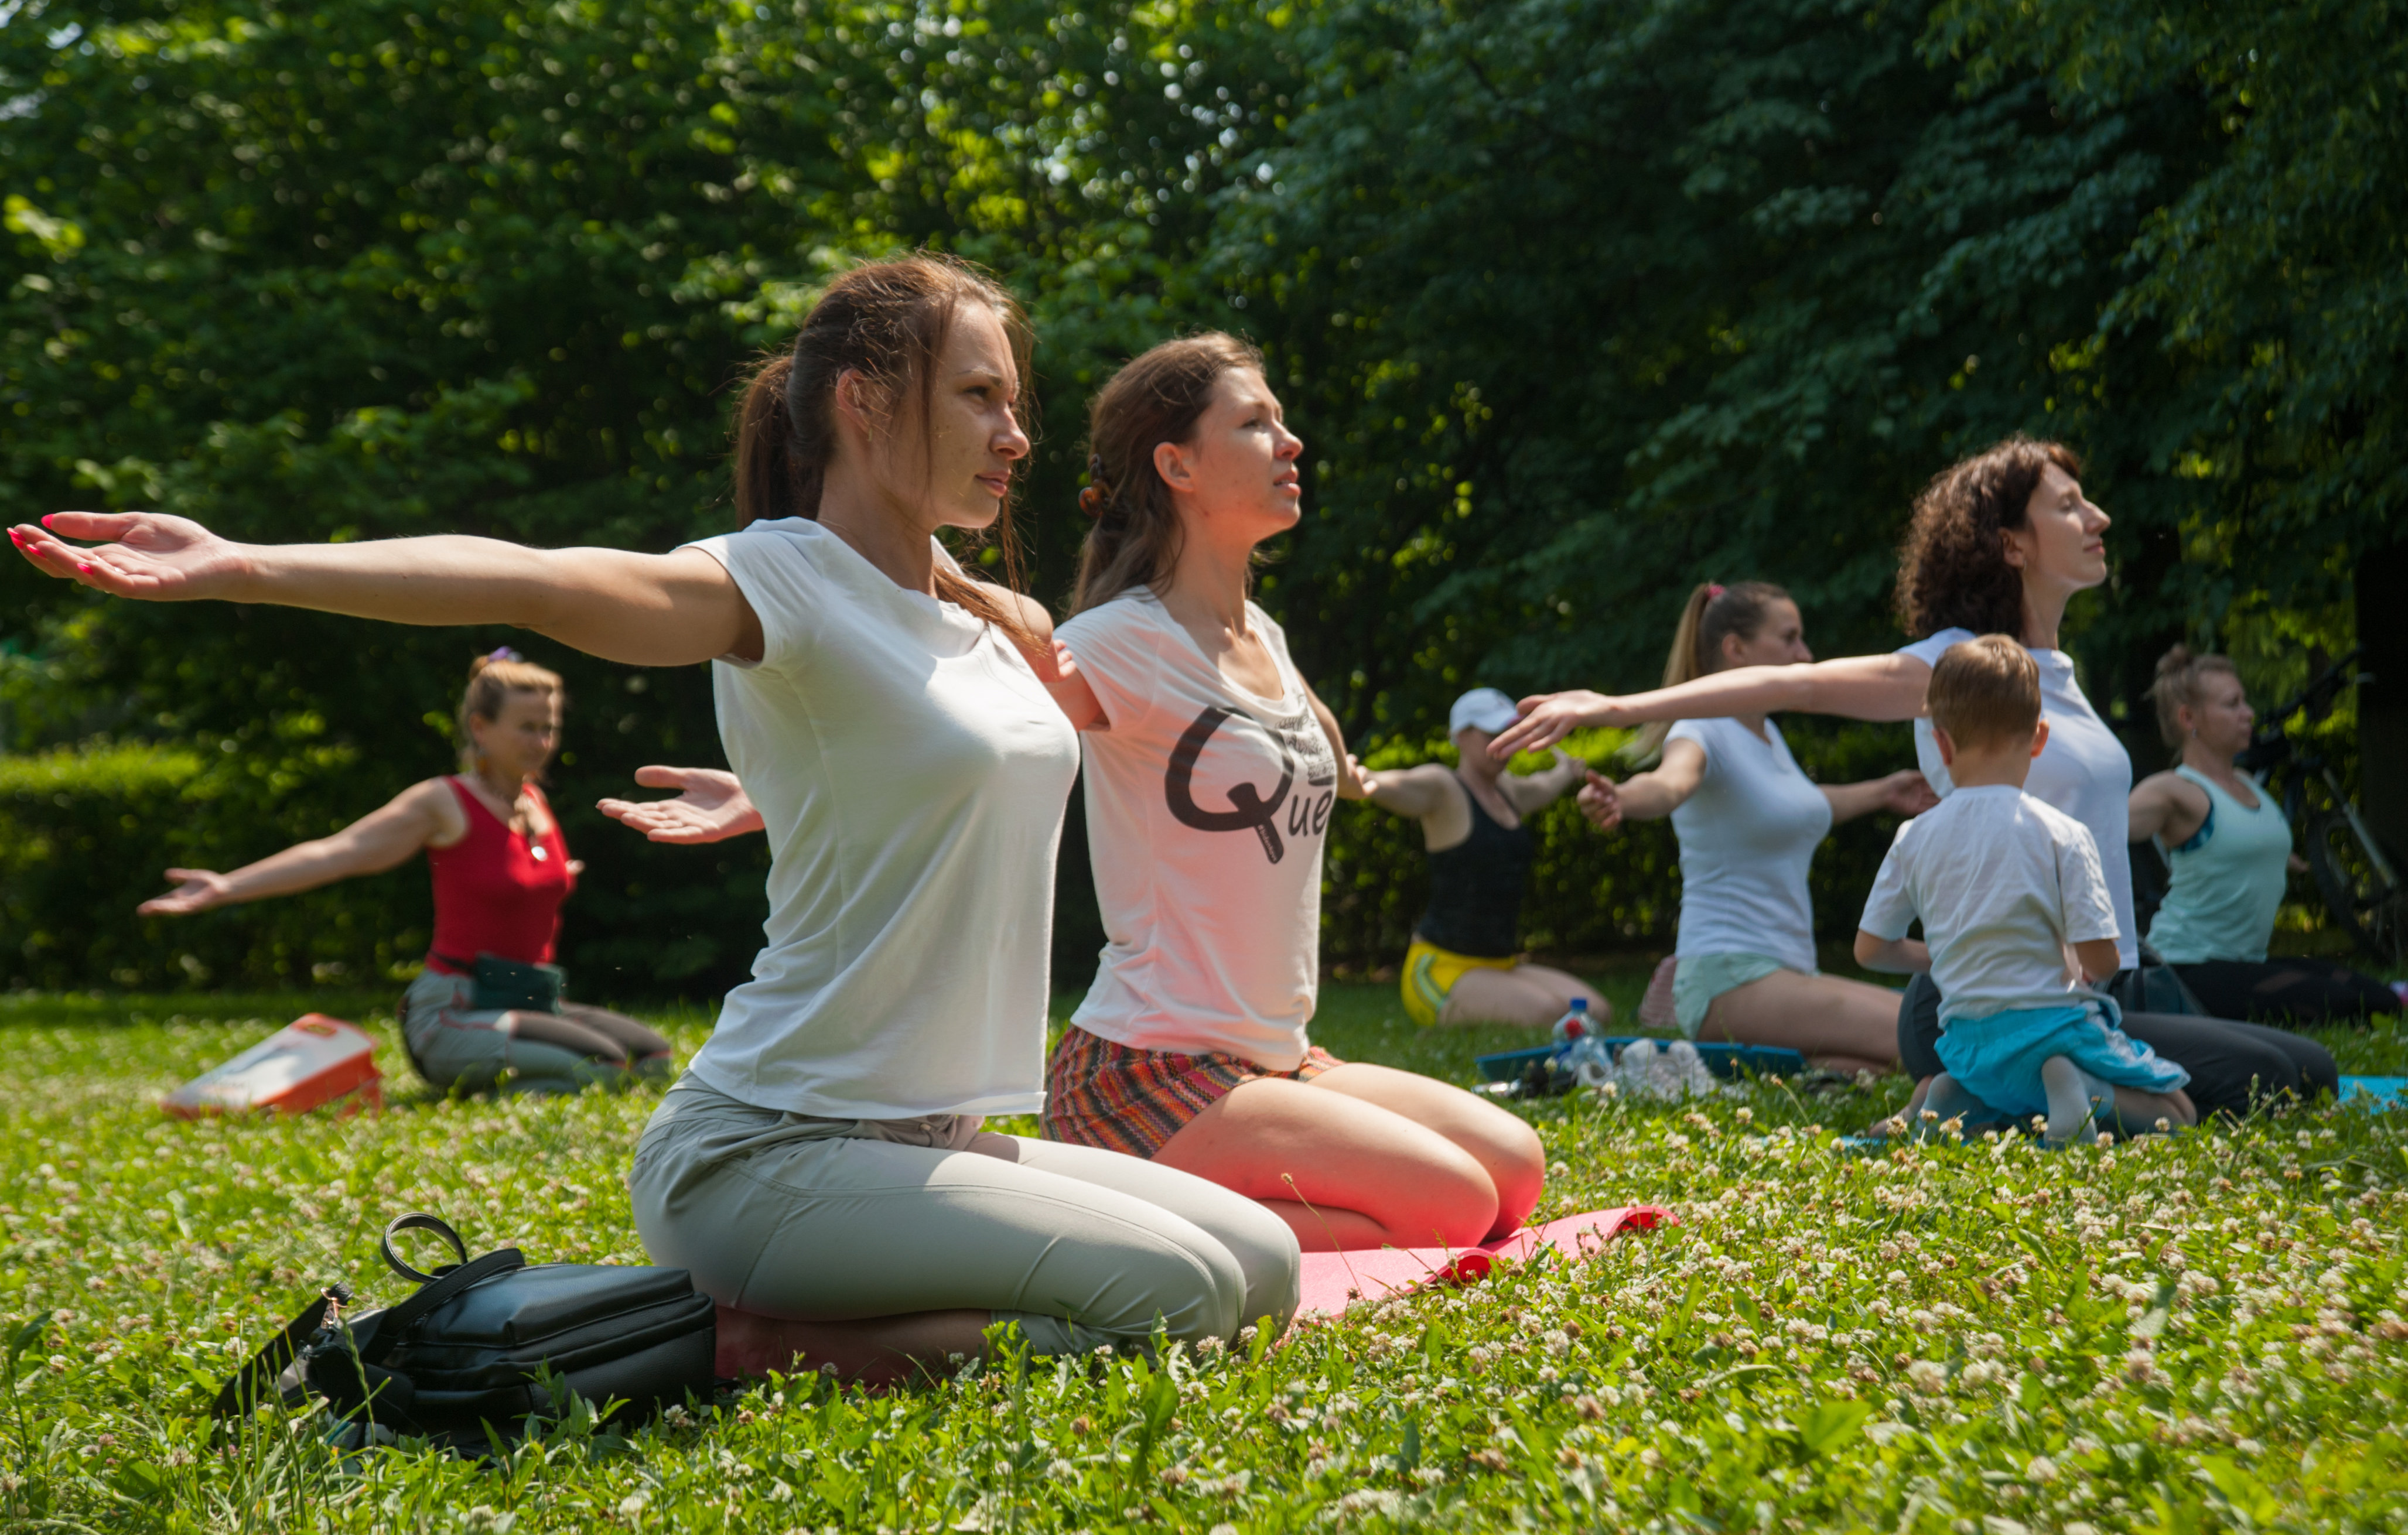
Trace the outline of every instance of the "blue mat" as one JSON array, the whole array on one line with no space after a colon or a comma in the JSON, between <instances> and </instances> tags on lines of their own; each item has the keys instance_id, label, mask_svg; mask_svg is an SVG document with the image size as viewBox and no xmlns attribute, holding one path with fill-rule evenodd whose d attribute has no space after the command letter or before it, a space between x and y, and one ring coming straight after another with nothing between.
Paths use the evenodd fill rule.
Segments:
<instances>
[{"instance_id":1,"label":"blue mat","mask_svg":"<svg viewBox=\"0 0 2408 1535\"><path fill-rule=\"evenodd\" d=\"M1799 1052L1784 1048L1716 1043L1698 1043L1695 1047L1708 1069L1720 1078L1800 1072L1807 1069L1805 1057ZM1543 1062L1566 1047L1551 1045L1478 1056L1475 1063L1486 1081L1517 1081L1532 1062ZM1617 1053L1641 1036L1608 1037L1600 1041Z\"/></svg>"},{"instance_id":2,"label":"blue mat","mask_svg":"<svg viewBox=\"0 0 2408 1535\"><path fill-rule=\"evenodd\" d=\"M2363 1106L2378 1112L2408 1107L2408 1077L2387 1076L2357 1076L2345 1075L2340 1078L2340 1100L2345 1104L2363 1100Z\"/></svg>"}]
</instances>

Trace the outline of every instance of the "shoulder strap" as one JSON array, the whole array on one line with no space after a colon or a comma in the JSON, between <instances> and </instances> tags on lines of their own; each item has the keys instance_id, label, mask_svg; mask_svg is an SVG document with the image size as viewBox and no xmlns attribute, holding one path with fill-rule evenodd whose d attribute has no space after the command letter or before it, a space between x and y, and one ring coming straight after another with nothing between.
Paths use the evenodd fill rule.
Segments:
<instances>
[{"instance_id":1,"label":"shoulder strap","mask_svg":"<svg viewBox=\"0 0 2408 1535\"><path fill-rule=\"evenodd\" d=\"M375 1335L360 1356L366 1364L382 1365L408 1329L421 1319L466 1290L486 1280L524 1267L524 1258L517 1248L503 1248L464 1265L448 1267L446 1273L380 1316Z\"/></svg>"},{"instance_id":2,"label":"shoulder strap","mask_svg":"<svg viewBox=\"0 0 2408 1535\"><path fill-rule=\"evenodd\" d=\"M349 1303L351 1291L337 1283L320 1294L224 1384L210 1408L213 1415L221 1417L239 1416L250 1413L271 1391L283 1371L294 1362L302 1345L322 1327L330 1302Z\"/></svg>"},{"instance_id":3,"label":"shoulder strap","mask_svg":"<svg viewBox=\"0 0 2408 1535\"><path fill-rule=\"evenodd\" d=\"M411 1212L391 1221L380 1237L380 1251L386 1263L400 1276L421 1284L431 1283L459 1265L440 1265L432 1273L420 1271L398 1257L392 1245L393 1236L408 1230L425 1230L438 1235L458 1256L458 1263L466 1263L467 1255L463 1239L440 1217L423 1212Z\"/></svg>"}]
</instances>

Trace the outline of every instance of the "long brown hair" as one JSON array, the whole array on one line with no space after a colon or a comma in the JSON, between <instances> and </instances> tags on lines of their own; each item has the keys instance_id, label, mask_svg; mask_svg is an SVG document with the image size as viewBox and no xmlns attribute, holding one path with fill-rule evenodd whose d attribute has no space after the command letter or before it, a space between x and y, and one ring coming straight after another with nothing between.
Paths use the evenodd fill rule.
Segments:
<instances>
[{"instance_id":1,"label":"long brown hair","mask_svg":"<svg viewBox=\"0 0 2408 1535\"><path fill-rule=\"evenodd\" d=\"M1772 603L1792 600L1785 589L1767 582L1750 581L1731 584L1701 583L1695 587L1684 604L1664 670L1662 687L1674 687L1722 669L1723 638L1735 635L1744 641L1756 638L1771 615ZM1624 752L1636 763L1654 759L1660 752L1673 722L1660 721L1648 724Z\"/></svg>"},{"instance_id":2,"label":"long brown hair","mask_svg":"<svg viewBox=\"0 0 2408 1535\"><path fill-rule=\"evenodd\" d=\"M1154 448L1163 443L1186 443L1224 374L1242 369L1263 370L1263 358L1256 347L1224 333L1207 332L1158 344L1124 366L1106 384L1090 405L1089 482L1080 503L1094 520L1082 548L1071 610L1082 613L1137 585L1153 584L1170 576L1182 549L1182 536L1171 491L1154 465Z\"/></svg>"},{"instance_id":3,"label":"long brown hair","mask_svg":"<svg viewBox=\"0 0 2408 1535\"><path fill-rule=\"evenodd\" d=\"M1899 615L1911 637L1918 640L1952 627L2023 638L2027 628L2022 574L2006 561L2004 534L2028 525L2029 500L2052 464L2075 476L2082 470L2079 457L2067 446L2017 434L1935 476L1917 498L1902 547L1896 601Z\"/></svg>"},{"instance_id":4,"label":"long brown hair","mask_svg":"<svg viewBox=\"0 0 2408 1535\"><path fill-rule=\"evenodd\" d=\"M790 351L762 362L747 384L737 412L734 456L735 504L740 524L794 517L817 520L824 481L838 444L834 396L838 380L850 369L886 397L888 428L916 423L924 437L933 417L936 369L963 305L984 305L1002 321L1021 379L1030 378L1031 332L1017 301L988 274L953 257L923 252L858 265L832 281L809 313ZM1025 645L1029 639L1018 607L991 583L970 579L939 563L934 574L938 595L1001 626ZM1008 494L996 522L980 538L998 550L1009 591L1023 588L1023 563Z\"/></svg>"}]
</instances>

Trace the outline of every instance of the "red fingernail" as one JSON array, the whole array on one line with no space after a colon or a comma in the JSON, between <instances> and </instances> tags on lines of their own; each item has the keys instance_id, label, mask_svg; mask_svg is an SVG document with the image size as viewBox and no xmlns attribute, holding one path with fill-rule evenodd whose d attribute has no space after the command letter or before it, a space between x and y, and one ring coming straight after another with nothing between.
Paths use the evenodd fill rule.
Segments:
<instances>
[{"instance_id":1,"label":"red fingernail","mask_svg":"<svg viewBox=\"0 0 2408 1535\"><path fill-rule=\"evenodd\" d=\"M53 514L47 514L39 519L42 525L45 529L50 528Z\"/></svg>"},{"instance_id":2,"label":"red fingernail","mask_svg":"<svg viewBox=\"0 0 2408 1535\"><path fill-rule=\"evenodd\" d=\"M79 573L91 573L93 567L87 563L85 564L79 564L78 567Z\"/></svg>"}]
</instances>

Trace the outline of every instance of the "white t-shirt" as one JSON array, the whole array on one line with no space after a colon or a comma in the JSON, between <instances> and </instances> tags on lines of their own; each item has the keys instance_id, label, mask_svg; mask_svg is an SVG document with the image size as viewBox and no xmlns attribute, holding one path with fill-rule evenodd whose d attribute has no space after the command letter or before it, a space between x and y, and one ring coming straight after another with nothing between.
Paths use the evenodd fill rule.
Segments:
<instances>
[{"instance_id":1,"label":"white t-shirt","mask_svg":"<svg viewBox=\"0 0 2408 1535\"><path fill-rule=\"evenodd\" d=\"M2139 963L2128 853L2128 797L2133 782L2129 753L2092 709L2075 680L2072 658L2059 650L2028 650L2040 670L2043 718L2050 726L2049 741L2031 768L2024 792L2075 819L2088 830L2098 849L2117 924L2119 964L2128 969ZM1919 766L1935 792L1945 798L1953 788L1926 716L1914 722ZM1899 651L1933 667L1950 646L1977 637L1969 629L1951 627Z\"/></svg>"},{"instance_id":2,"label":"white t-shirt","mask_svg":"<svg viewBox=\"0 0 2408 1535\"><path fill-rule=\"evenodd\" d=\"M900 587L832 532L810 520L787 518L695 543L726 567L762 622L766 652L760 663L713 662L713 684L724 749L764 821L771 851L766 941L748 983L733 990L690 1069L710 1086L753 1106L815 1116L893 1120L935 1113L1001 1114L1040 1111L1054 870L1058 834L1080 753L1075 733L1020 653L1001 632L957 607Z\"/></svg>"},{"instance_id":3,"label":"white t-shirt","mask_svg":"<svg viewBox=\"0 0 2408 1535\"><path fill-rule=\"evenodd\" d=\"M1279 700L1260 699L1231 685L1152 591L1140 587L1069 619L1058 631L1104 709L1107 725L1089 732L1083 782L1093 868L1107 940L1097 978L1071 1022L1107 1040L1143 1050L1230 1053L1275 1070L1301 1064L1316 997L1322 855L1336 790L1336 761L1277 624L1250 602L1247 619L1275 657L1284 689Z\"/></svg>"},{"instance_id":4,"label":"white t-shirt","mask_svg":"<svg viewBox=\"0 0 2408 1535\"><path fill-rule=\"evenodd\" d=\"M1919 916L1946 1019L1982 1018L2005 1011L2066 1004L2077 983L2067 975L2064 944L2118 937L2120 930L2092 835L2079 822L2011 785L1984 785L1953 792L1940 806L1901 825L1875 881L1859 925L1880 939L1901 939Z\"/></svg>"},{"instance_id":5,"label":"white t-shirt","mask_svg":"<svg viewBox=\"0 0 2408 1535\"><path fill-rule=\"evenodd\" d=\"M1694 740L1706 752L1706 771L1696 791L1670 815L1680 844L1682 895L1676 954L1680 958L1719 954L1759 954L1808 974L1817 968L1807 872L1814 851L1830 827L1833 814L1828 798L1798 768L1778 727L1769 718L1761 739L1737 719L1684 721L1670 730L1666 740Z\"/></svg>"}]
</instances>

